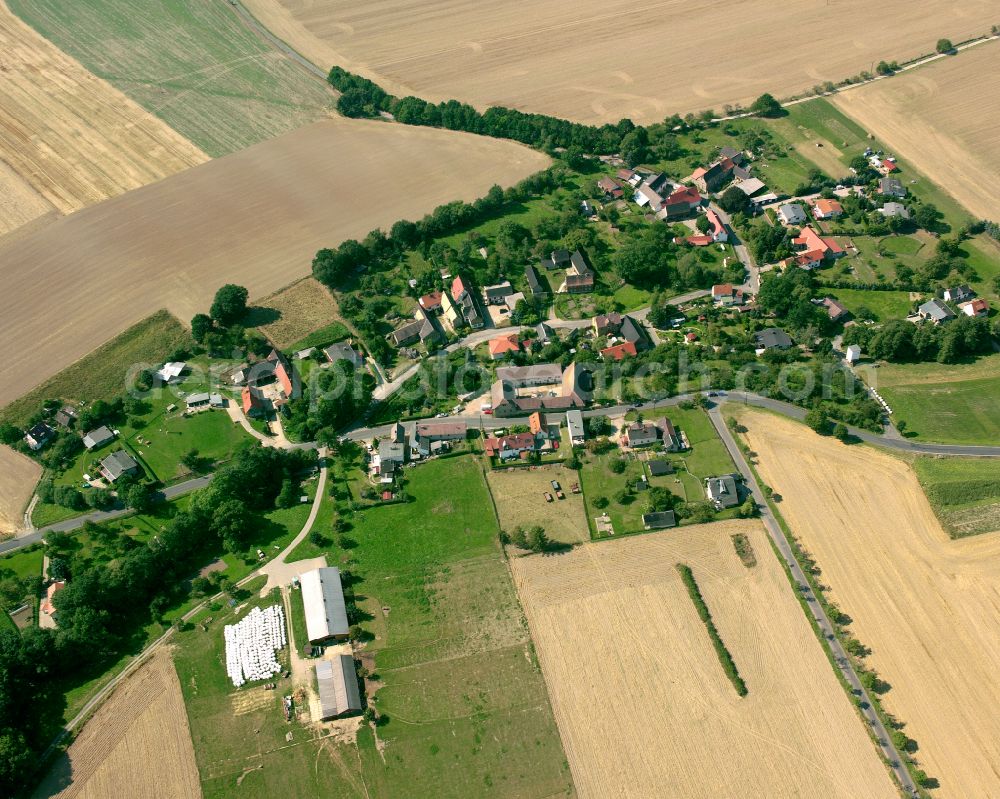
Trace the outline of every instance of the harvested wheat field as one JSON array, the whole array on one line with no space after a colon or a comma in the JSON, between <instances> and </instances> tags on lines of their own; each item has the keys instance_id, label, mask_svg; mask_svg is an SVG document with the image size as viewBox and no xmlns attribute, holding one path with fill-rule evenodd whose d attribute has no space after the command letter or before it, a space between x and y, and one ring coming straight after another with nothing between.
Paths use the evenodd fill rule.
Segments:
<instances>
[{"instance_id":1,"label":"harvested wheat field","mask_svg":"<svg viewBox=\"0 0 1000 799\"><path fill-rule=\"evenodd\" d=\"M532 632L575 783L581 797L690 797L757 796L896 797L888 772L832 670L758 522L733 521L582 545L568 554L511 559L513 572ZM748 694L741 699L724 673L706 631L676 569L678 561L690 565L721 636L747 686ZM759 564L749 569L741 563L729 535L741 531L750 538Z\"/></svg>"},{"instance_id":2,"label":"harvested wheat field","mask_svg":"<svg viewBox=\"0 0 1000 799\"><path fill-rule=\"evenodd\" d=\"M572 494L570 487L579 480L577 472L558 466L535 468L513 468L487 471L487 481L496 506L501 528L509 533L519 526L528 529L537 525L542 527L550 539L563 543L576 543L589 540L590 536L582 494ZM566 499L558 500L551 485L553 479L560 483ZM545 492L553 496L553 502L547 502L544 496Z\"/></svg>"},{"instance_id":3,"label":"harvested wheat field","mask_svg":"<svg viewBox=\"0 0 1000 799\"><path fill-rule=\"evenodd\" d=\"M406 217L417 218L444 202L481 196L495 183L510 184L549 165L548 157L513 143L460 133L338 118L324 120L84 210L0 246L0 339L6 346L0 404L7 403L157 309L166 308L184 320L207 308L216 289L227 281L245 285L256 299L309 274L315 251Z\"/></svg>"},{"instance_id":4,"label":"harvested wheat field","mask_svg":"<svg viewBox=\"0 0 1000 799\"><path fill-rule=\"evenodd\" d=\"M764 481L783 497L780 508L792 531L818 562L832 599L852 618L851 633L873 651L868 662L892 688L882 699L887 710L906 724L905 733L920 745L916 757L928 775L940 781L939 797L1000 796L1000 713L1000 684L995 667L1000 656L1000 536L993 533L951 541L941 528L909 465L868 447L850 446L814 434L804 426L766 413L745 411L738 417L749 430L746 439L759 458L758 469Z\"/></svg>"},{"instance_id":5,"label":"harvested wheat field","mask_svg":"<svg viewBox=\"0 0 1000 799\"><path fill-rule=\"evenodd\" d=\"M748 102L767 90L778 97L859 73L881 58L900 60L931 52L938 38L946 35L957 41L987 32L994 20L991 0L936 4L917 10L905 0L879 2L878 19L892 21L891 37L883 24L872 24L872 5L865 0L770 2L766 0L745 0L737 6L721 0L656 0L638 4L624 0L566 0L530 5L486 2L358 3L347 0L245 0L245 5L274 32L325 70L335 64L368 75L398 95L415 94L432 100L459 99L478 106L503 105L590 122L615 122L624 116L646 124L673 114ZM821 47L816 38L828 37Z\"/></svg>"},{"instance_id":6,"label":"harvested wheat field","mask_svg":"<svg viewBox=\"0 0 1000 799\"><path fill-rule=\"evenodd\" d=\"M203 152L109 84L95 76L15 17L0 1L0 161L0 235L53 209L64 214L150 183L207 160Z\"/></svg>"},{"instance_id":7,"label":"harvested wheat field","mask_svg":"<svg viewBox=\"0 0 1000 799\"><path fill-rule=\"evenodd\" d=\"M903 158L909 161L966 207L977 218L1000 219L1000 198L995 189L1000 180L1000 105L983 94L983 82L1000 72L1000 42L992 41L887 80L883 80L836 95L833 103Z\"/></svg>"},{"instance_id":8,"label":"harvested wheat field","mask_svg":"<svg viewBox=\"0 0 1000 799\"><path fill-rule=\"evenodd\" d=\"M31 496L42 474L41 466L26 456L0 444L0 536L12 533L22 526L22 513Z\"/></svg>"},{"instance_id":9,"label":"harvested wheat field","mask_svg":"<svg viewBox=\"0 0 1000 799\"><path fill-rule=\"evenodd\" d=\"M169 653L161 650L121 685L87 723L64 757L53 768L34 795L36 799L55 797L59 799L105 799L111 797L168 797L172 799L200 799L202 793L181 688Z\"/></svg>"}]
</instances>

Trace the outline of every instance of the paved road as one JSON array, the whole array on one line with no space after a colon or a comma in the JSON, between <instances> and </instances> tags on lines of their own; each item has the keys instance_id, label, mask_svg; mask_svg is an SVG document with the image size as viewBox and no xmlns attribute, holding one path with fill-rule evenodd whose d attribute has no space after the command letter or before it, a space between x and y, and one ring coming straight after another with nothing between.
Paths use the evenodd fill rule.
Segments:
<instances>
[{"instance_id":1,"label":"paved road","mask_svg":"<svg viewBox=\"0 0 1000 799\"><path fill-rule=\"evenodd\" d=\"M0 543L0 555L19 549L42 540L49 532L70 532L83 526L87 521L97 523L117 519L132 513L132 510L125 508L117 508L109 511L96 511L46 526L27 535ZM211 475L206 475L169 486L158 492L158 500L163 501L172 500L205 486L211 481Z\"/></svg>"},{"instance_id":2,"label":"paved road","mask_svg":"<svg viewBox=\"0 0 1000 799\"><path fill-rule=\"evenodd\" d=\"M745 291L751 294L758 294L760 286L760 271L748 249L739 237L732 224L731 218L716 202L710 202L709 206L718 216L728 230L729 237L728 241L732 245L737 256L747 272L747 278L742 287Z\"/></svg>"},{"instance_id":3,"label":"paved road","mask_svg":"<svg viewBox=\"0 0 1000 799\"><path fill-rule=\"evenodd\" d=\"M743 454L726 425L718 405L709 410L710 418L752 494L766 528L805 600L810 613L826 641L836 665L856 696L861 700L860 712L872 730L878 746L904 789L913 795L917 795L916 787L904 766L899 753L894 747L888 732L872 706L871 699L860 681L846 652L835 634L831 623L793 553L789 542L767 503L762 490Z\"/></svg>"}]
</instances>

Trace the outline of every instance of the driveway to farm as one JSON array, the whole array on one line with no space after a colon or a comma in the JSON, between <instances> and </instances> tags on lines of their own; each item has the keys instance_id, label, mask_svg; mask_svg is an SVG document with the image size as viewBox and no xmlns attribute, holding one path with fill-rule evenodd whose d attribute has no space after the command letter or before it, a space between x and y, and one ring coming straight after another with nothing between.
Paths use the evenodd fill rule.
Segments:
<instances>
[{"instance_id":1,"label":"driveway to farm","mask_svg":"<svg viewBox=\"0 0 1000 799\"><path fill-rule=\"evenodd\" d=\"M777 521L754 474L724 420L718 405L713 405L708 412L710 419L751 492L762 519L775 545L806 602L809 612L823 636L838 669L851 688L854 695L862 700L860 712L872 730L884 758L890 765L897 779L904 789L914 796L918 795L916 787L902 761L900 754L893 746L889 733L873 708L870 697L860 681L825 612L793 553L786 536Z\"/></svg>"}]
</instances>

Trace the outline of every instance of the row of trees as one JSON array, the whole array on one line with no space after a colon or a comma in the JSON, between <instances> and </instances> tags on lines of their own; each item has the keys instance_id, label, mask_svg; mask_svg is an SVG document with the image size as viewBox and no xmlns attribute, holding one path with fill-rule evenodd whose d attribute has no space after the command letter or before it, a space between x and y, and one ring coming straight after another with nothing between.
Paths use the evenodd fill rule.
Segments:
<instances>
[{"instance_id":1,"label":"row of trees","mask_svg":"<svg viewBox=\"0 0 1000 799\"><path fill-rule=\"evenodd\" d=\"M928 323L915 324L902 320L893 320L879 327L855 325L845 330L844 343L858 345L873 358L895 362L936 361L943 363L955 363L967 357L991 352L993 342L989 321L985 318L977 318L962 315L945 325L935 325Z\"/></svg>"}]
</instances>

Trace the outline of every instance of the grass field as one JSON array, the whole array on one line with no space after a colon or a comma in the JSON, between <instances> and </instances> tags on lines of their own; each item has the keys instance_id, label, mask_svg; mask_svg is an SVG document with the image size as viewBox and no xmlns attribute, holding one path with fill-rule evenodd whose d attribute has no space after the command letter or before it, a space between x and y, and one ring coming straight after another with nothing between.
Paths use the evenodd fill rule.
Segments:
<instances>
[{"instance_id":1,"label":"grass field","mask_svg":"<svg viewBox=\"0 0 1000 799\"><path fill-rule=\"evenodd\" d=\"M83 64L86 69L108 82L213 157L228 154L314 121L330 113L332 96L323 83L264 42L240 21L228 4L181 0L150 5L139 15L128 0L95 0L85 3L64 3L57 0L9 0L12 10L37 31Z\"/></svg>"},{"instance_id":2,"label":"grass field","mask_svg":"<svg viewBox=\"0 0 1000 799\"><path fill-rule=\"evenodd\" d=\"M159 652L127 679L97 711L63 757L58 760L33 796L46 797L96 799L113 796L169 796L178 799L201 799L197 768L180 685L168 651Z\"/></svg>"},{"instance_id":3,"label":"grass field","mask_svg":"<svg viewBox=\"0 0 1000 799\"><path fill-rule=\"evenodd\" d=\"M580 797L858 796L895 797L893 786L848 699L836 679L758 522L725 522L584 545L558 558L531 557L512 560L515 578L526 612ZM719 633L744 678L749 694L739 698L726 676L675 566L680 561L691 566ZM747 535L762 558L752 570L742 564L729 537L734 532Z\"/></svg>"},{"instance_id":4,"label":"grass field","mask_svg":"<svg viewBox=\"0 0 1000 799\"><path fill-rule=\"evenodd\" d=\"M850 289L832 288L823 290L824 295L828 295L842 302L847 309L853 313L863 307L872 311L879 321L884 321L906 318L913 306L913 302L910 298L909 292L901 291L874 291L858 289Z\"/></svg>"},{"instance_id":5,"label":"grass field","mask_svg":"<svg viewBox=\"0 0 1000 799\"><path fill-rule=\"evenodd\" d=\"M946 58L888 81L881 81L838 95L834 103L918 168L952 195L978 218L1000 218L1000 202L992 188L1000 178L997 162L1000 157L1000 117L994 103L984 107L980 93L976 89L978 76L995 73L1000 66L1000 42L990 42L951 58Z\"/></svg>"},{"instance_id":6,"label":"grass field","mask_svg":"<svg viewBox=\"0 0 1000 799\"><path fill-rule=\"evenodd\" d=\"M947 366L935 363L919 364L885 364L875 371L869 371L870 378L892 408L894 422L905 421L907 434L919 440L947 443L980 444L1000 443L1000 355L990 355L964 365Z\"/></svg>"},{"instance_id":7,"label":"grass field","mask_svg":"<svg viewBox=\"0 0 1000 799\"><path fill-rule=\"evenodd\" d=\"M0 3L0 52L4 52L3 89L0 100L0 236L26 222L52 210L64 214L158 180L209 158L206 154L106 82L95 77L14 16L4 3Z\"/></svg>"},{"instance_id":8,"label":"grass field","mask_svg":"<svg viewBox=\"0 0 1000 799\"><path fill-rule=\"evenodd\" d=\"M925 773L940 781L940 796L992 795L1000 792L1000 777L992 766L1000 733L1000 716L990 710L1000 702L1000 685L995 678L995 654L1000 648L1000 633L995 622L1000 605L996 589L1000 568L1000 537L986 534L954 541L943 532L912 470L905 462L864 446L845 446L834 439L817 436L802 425L774 415L745 411L738 418L749 430L747 442L758 457L758 473L782 498L779 508L792 531L817 562L830 597L851 620L850 633L871 650L866 664L892 687L881 699L884 708L905 724L904 732L920 746L914 755Z\"/></svg>"},{"instance_id":9,"label":"grass field","mask_svg":"<svg viewBox=\"0 0 1000 799\"><path fill-rule=\"evenodd\" d=\"M264 24L324 69L336 63L375 78L399 96L414 94L435 100L456 98L480 106L499 104L586 121L616 122L624 116L646 124L672 114L749 101L767 90L779 96L870 69L872 59L904 59L929 52L940 35L959 40L988 31L987 0L975 0L957 15L942 9L912 17L900 0L885 2L880 11L897 22L891 47L876 26L868 25L867 7L857 0L825 6L801 0L780 7L758 0L742 3L739 16L717 25L723 5L713 2L698 5L663 3L639 7L625 2L550 3L526 15L520 7L475 2L429 14L424 8L403 3L359 7L343 0L249 0L246 5ZM850 31L850 46L815 47L808 33ZM665 73L659 46L669 38L673 68ZM727 59L708 62L705 53L727 51Z\"/></svg>"},{"instance_id":10,"label":"grass field","mask_svg":"<svg viewBox=\"0 0 1000 799\"><path fill-rule=\"evenodd\" d=\"M996 460L922 457L915 459L913 467L943 527L953 538L1000 530L1000 465Z\"/></svg>"},{"instance_id":11,"label":"grass field","mask_svg":"<svg viewBox=\"0 0 1000 799\"><path fill-rule=\"evenodd\" d=\"M381 123L331 118L225 158L212 161L158 183L86 209L0 246L0 338L7 346L4 383L0 386L0 404L9 402L158 309L166 307L184 321L207 309L218 286L231 281L248 287L253 302L308 274L316 251L351 237L362 238L372 227L387 227L402 217L418 218L443 202L476 198L497 183L507 185L547 166L548 157L516 144L471 135ZM48 313L37 315L23 297L45 296ZM385 198L385 184L393 185L391 199Z\"/></svg>"},{"instance_id":12,"label":"grass field","mask_svg":"<svg viewBox=\"0 0 1000 799\"><path fill-rule=\"evenodd\" d=\"M43 470L35 461L5 446L0 446L0 534L10 533L21 526L23 510L30 499Z\"/></svg>"},{"instance_id":13,"label":"grass field","mask_svg":"<svg viewBox=\"0 0 1000 799\"><path fill-rule=\"evenodd\" d=\"M260 332L267 336L278 348L284 349L309 338L310 334L327 329L332 325L339 325L340 319L337 304L327 289L314 279L306 278L258 302L259 314L267 318L277 314L276 319L259 326ZM341 324L339 329L333 332L346 334L346 329ZM321 343L330 343L338 339L331 338Z\"/></svg>"},{"instance_id":14,"label":"grass field","mask_svg":"<svg viewBox=\"0 0 1000 799\"><path fill-rule=\"evenodd\" d=\"M575 471L559 466L550 466L539 468L517 468L492 470L487 473L487 481L496 506L501 528L509 533L519 526L527 529L536 525L542 526L550 539L563 543L578 543L589 539L589 531L582 494L571 494L570 485L580 480ZM550 480L557 480L561 485L566 499L547 502L543 496L546 492L555 498L555 492L550 484Z\"/></svg>"}]
</instances>

